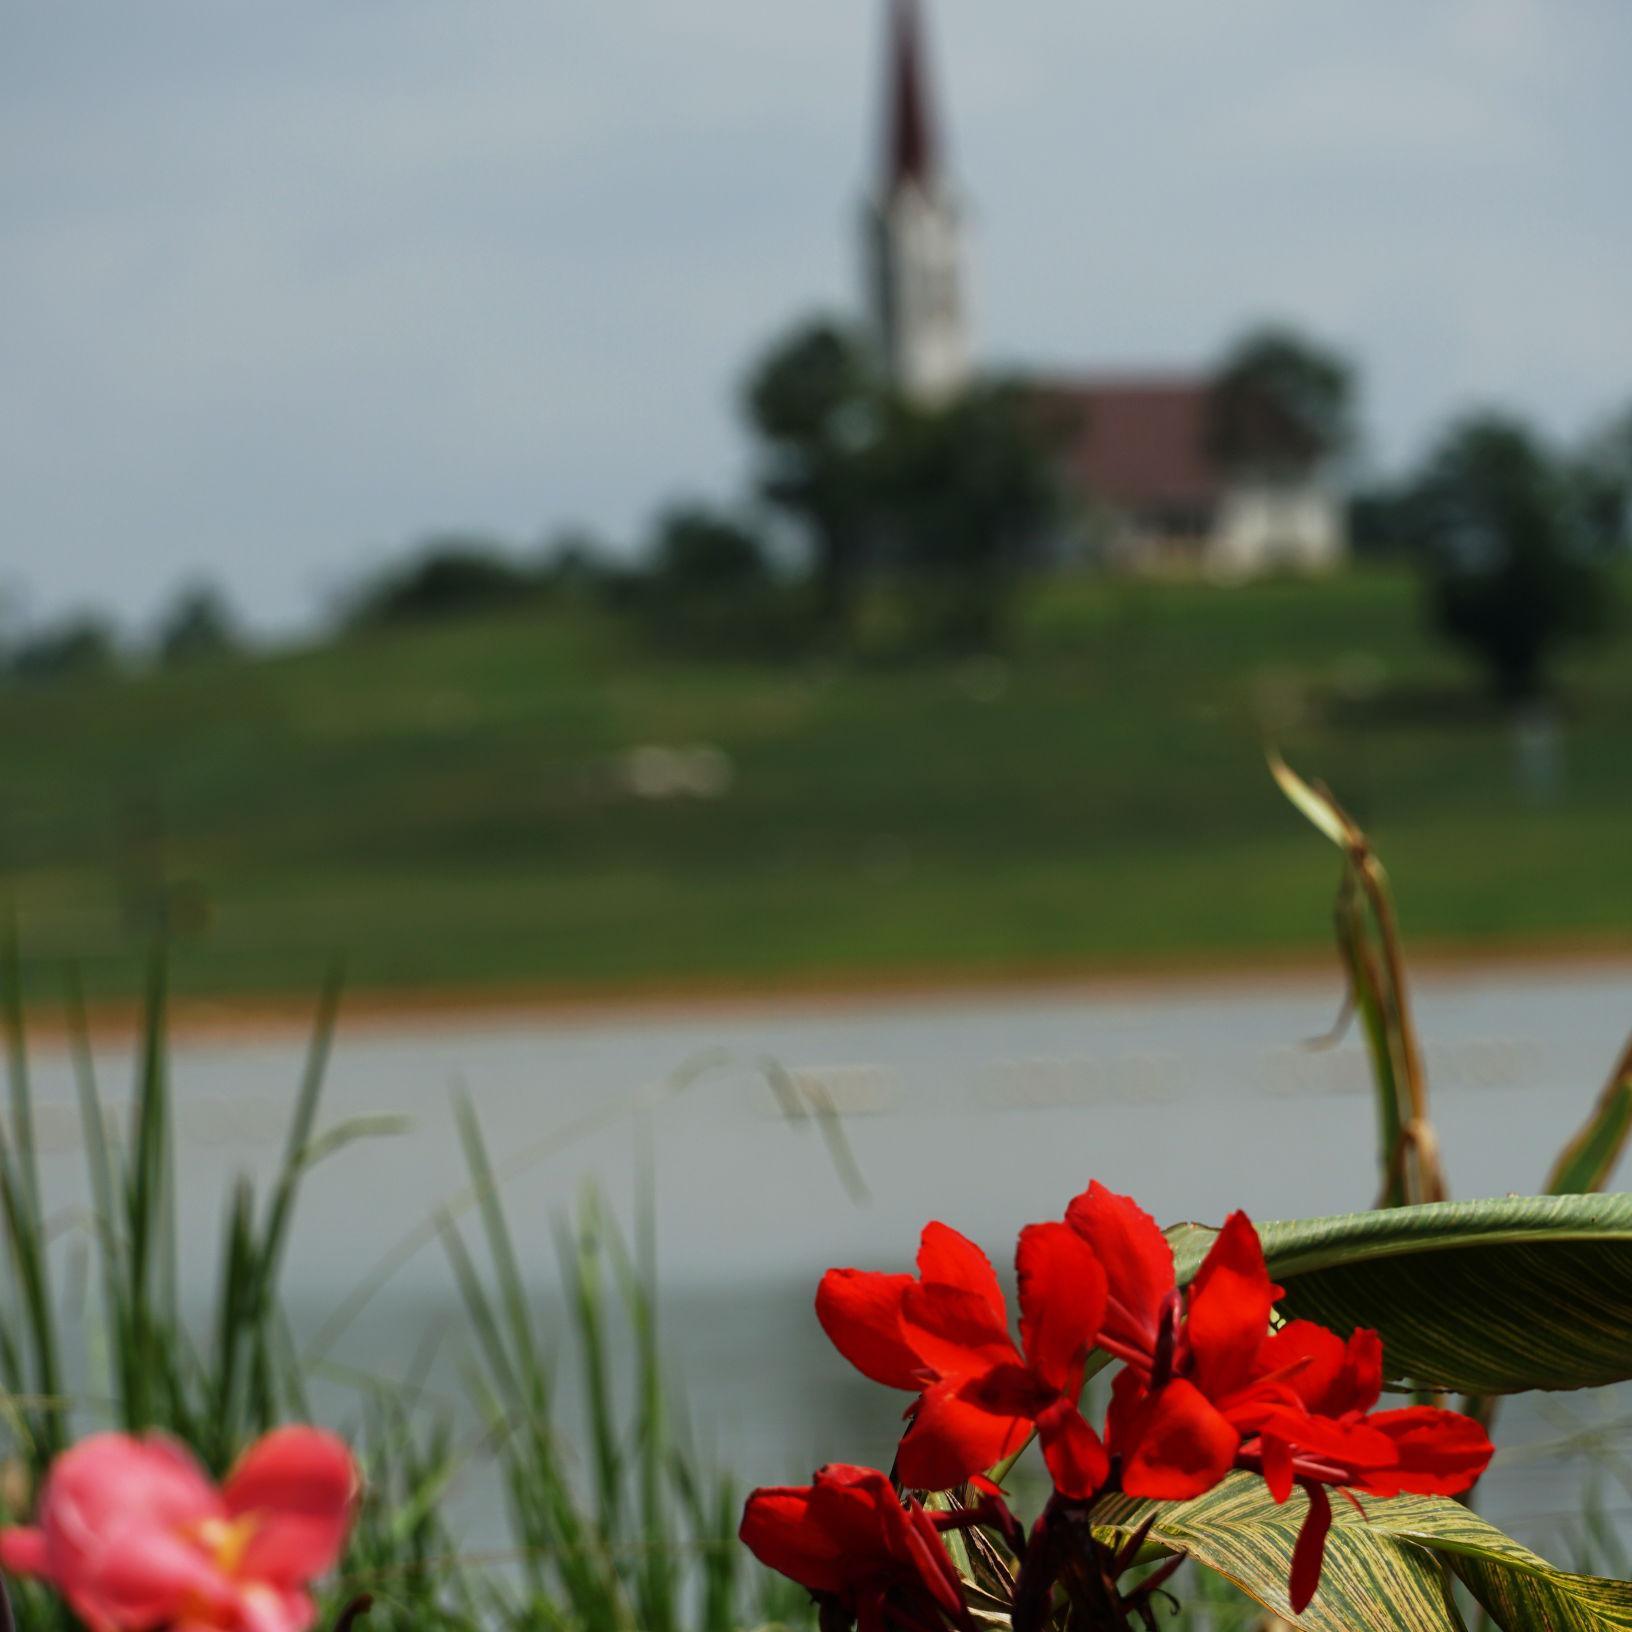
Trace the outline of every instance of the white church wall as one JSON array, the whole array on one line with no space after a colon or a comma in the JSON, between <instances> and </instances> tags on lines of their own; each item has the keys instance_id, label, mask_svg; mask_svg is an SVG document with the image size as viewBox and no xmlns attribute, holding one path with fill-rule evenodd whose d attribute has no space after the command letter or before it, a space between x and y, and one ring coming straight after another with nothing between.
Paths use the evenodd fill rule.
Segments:
<instances>
[{"instance_id":1,"label":"white church wall","mask_svg":"<svg viewBox=\"0 0 1632 1632\"><path fill-rule=\"evenodd\" d=\"M1284 569L1314 573L1336 570L1347 557L1346 525L1338 495L1316 478L1297 482L1240 481L1225 491L1205 557L1208 570L1222 577L1242 577Z\"/></svg>"}]
</instances>

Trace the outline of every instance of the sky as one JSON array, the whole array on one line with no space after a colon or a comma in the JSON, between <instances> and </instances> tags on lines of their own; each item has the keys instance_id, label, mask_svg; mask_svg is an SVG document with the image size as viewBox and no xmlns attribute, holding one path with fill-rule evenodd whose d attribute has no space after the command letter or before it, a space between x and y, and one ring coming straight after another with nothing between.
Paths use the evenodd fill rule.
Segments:
<instances>
[{"instance_id":1,"label":"sky","mask_svg":"<svg viewBox=\"0 0 1632 1632\"><path fill-rule=\"evenodd\" d=\"M730 502L750 484L737 392L750 358L804 313L859 309L861 201L878 165L883 0L482 0L15 0L0 23L0 597L33 623L93 604L140 633L188 578L215 580L250 623L269 632L309 628L360 575L434 532L492 533L529 547L570 525L633 549L658 508L683 497ZM1284 318L1349 352L1361 368L1367 455L1377 470L1399 470L1458 411L1501 404L1570 439L1632 401L1631 5L1625 0L1075 0L927 0L940 107L967 216L979 355L990 364L1060 370L1203 367L1250 323Z\"/></svg>"}]
</instances>

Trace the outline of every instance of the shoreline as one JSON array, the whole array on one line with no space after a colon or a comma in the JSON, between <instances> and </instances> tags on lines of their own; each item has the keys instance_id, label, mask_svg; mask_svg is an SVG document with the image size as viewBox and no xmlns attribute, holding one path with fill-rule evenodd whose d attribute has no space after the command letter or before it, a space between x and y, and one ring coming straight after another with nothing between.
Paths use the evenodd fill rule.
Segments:
<instances>
[{"instance_id":1,"label":"shoreline","mask_svg":"<svg viewBox=\"0 0 1632 1632\"><path fill-rule=\"evenodd\" d=\"M642 982L504 983L483 987L385 987L346 989L341 997L336 1035L454 1031L482 1025L533 1024L572 1027L625 1019L634 1021L870 1009L899 1004L949 1005L1005 997L1059 1000L1226 995L1266 984L1286 988L1326 987L1340 997L1341 975L1334 948L1234 959L1209 956L1008 966L986 970L955 965L764 978L744 977ZM1406 960L1414 985L1528 973L1543 980L1623 970L1632 989L1632 944L1620 938L1602 943L1428 944ZM213 998L176 995L169 1004L168 1035L173 1042L249 1044L309 1036L316 1011L316 990L303 994L269 993ZM97 1046L128 1043L139 1033L140 1005L135 999L93 1001L87 1008L88 1031ZM63 1049L71 1035L66 1020L53 1006L30 1005L23 1016L29 1044Z\"/></svg>"}]
</instances>

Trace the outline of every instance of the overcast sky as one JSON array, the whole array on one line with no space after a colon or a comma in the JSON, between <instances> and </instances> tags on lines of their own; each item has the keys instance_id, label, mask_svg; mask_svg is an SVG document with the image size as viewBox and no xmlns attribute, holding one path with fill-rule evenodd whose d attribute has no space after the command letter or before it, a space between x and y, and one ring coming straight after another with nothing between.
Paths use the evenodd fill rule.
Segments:
<instances>
[{"instance_id":1,"label":"overcast sky","mask_svg":"<svg viewBox=\"0 0 1632 1632\"><path fill-rule=\"evenodd\" d=\"M530 542L571 521L632 542L659 503L679 495L730 496L745 474L734 392L746 359L805 309L855 304L858 198L876 166L881 0L242 0L12 0L0 21L0 584L36 618L95 602L140 627L188 575L209 574L262 627L298 626L368 565L427 531L470 528ZM1066 367L1202 364L1249 321L1286 316L1350 350L1363 369L1365 418L1375 459L1398 464L1454 410L1485 401L1521 407L1558 435L1575 435L1632 398L1632 4L1627 0L1073 0L930 0L933 49L955 172L970 208L980 351L992 361Z\"/></svg>"}]
</instances>

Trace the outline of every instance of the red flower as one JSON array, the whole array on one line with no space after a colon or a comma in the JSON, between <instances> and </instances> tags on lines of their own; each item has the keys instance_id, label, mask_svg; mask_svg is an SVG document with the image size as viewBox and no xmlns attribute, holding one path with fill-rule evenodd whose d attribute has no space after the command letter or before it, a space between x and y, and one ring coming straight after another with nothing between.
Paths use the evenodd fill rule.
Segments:
<instances>
[{"instance_id":1,"label":"red flower","mask_svg":"<svg viewBox=\"0 0 1632 1632\"><path fill-rule=\"evenodd\" d=\"M1325 1485L1386 1497L1402 1493L1456 1495L1470 1488L1486 1468L1494 1449L1481 1425L1460 1413L1422 1406L1374 1412L1383 1385L1382 1344L1376 1332L1357 1329L1346 1343L1317 1323L1300 1320L1289 1322L1261 1344L1259 1365L1266 1382L1260 1398L1241 1407L1237 1416L1250 1435L1239 1449L1240 1465L1261 1469L1274 1500L1284 1503L1296 1483L1306 1491L1310 1504L1294 1553L1290 1600L1295 1613L1308 1604L1318 1583L1331 1513Z\"/></svg>"},{"instance_id":2,"label":"red flower","mask_svg":"<svg viewBox=\"0 0 1632 1632\"><path fill-rule=\"evenodd\" d=\"M1289 1593L1295 1613L1307 1606L1318 1584L1331 1514L1326 1485L1375 1494L1461 1494L1478 1479L1493 1451L1480 1425L1458 1413L1421 1407L1374 1413L1383 1382L1382 1345L1375 1332L1356 1331L1347 1343L1314 1322L1294 1321L1269 1335L1270 1310L1283 1291L1270 1281L1257 1233L1243 1212L1230 1215L1184 1298L1175 1288L1171 1252L1156 1224L1131 1201L1094 1184L1071 1204L1067 1219L1095 1250L1106 1270L1109 1292L1101 1345L1128 1362L1114 1383L1106 1436L1128 1494L1157 1499L1185 1499L1211 1489L1232 1466L1261 1471L1276 1502L1285 1502L1295 1483L1307 1491L1310 1506L1296 1545Z\"/></svg>"},{"instance_id":3,"label":"red flower","mask_svg":"<svg viewBox=\"0 0 1632 1632\"><path fill-rule=\"evenodd\" d=\"M1279 1288L1270 1281L1255 1230L1243 1212L1230 1215L1185 1295L1177 1290L1171 1249L1154 1220L1127 1197L1115 1195L1096 1182L1069 1205L1067 1222L1092 1247L1106 1274L1109 1294L1099 1344L1128 1364L1114 1382L1107 1428L1111 1453L1120 1459L1122 1488L1131 1495L1156 1499L1187 1499L1212 1488L1234 1464L1241 1437L1232 1410L1256 1391L1261 1377L1260 1355Z\"/></svg>"},{"instance_id":4,"label":"red flower","mask_svg":"<svg viewBox=\"0 0 1632 1632\"><path fill-rule=\"evenodd\" d=\"M739 1536L763 1563L806 1587L824 1607L823 1626L829 1625L829 1607L858 1621L860 1632L942 1632L948 1627L975 1632L957 1574L929 1515L913 1500L903 1505L885 1474L861 1467L833 1463L817 1472L812 1486L758 1489L747 1500Z\"/></svg>"},{"instance_id":5,"label":"red flower","mask_svg":"<svg viewBox=\"0 0 1632 1632\"><path fill-rule=\"evenodd\" d=\"M817 1315L834 1345L868 1377L918 1394L895 1468L903 1483L917 1489L948 1489L1020 1449L1035 1424L1051 1474L1061 1494L1085 1499L1101 1488L1109 1466L1103 1445L1076 1408L1085 1364L1105 1312L1105 1277L1094 1255L1072 1231L1062 1224L1039 1224L1022 1230L1016 1257L1020 1296L1022 1348L1009 1335L1005 1302L992 1266L977 1246L943 1224L931 1223L922 1234L917 1277L837 1269L824 1276L816 1300Z\"/></svg>"},{"instance_id":6,"label":"red flower","mask_svg":"<svg viewBox=\"0 0 1632 1632\"><path fill-rule=\"evenodd\" d=\"M39 1576L56 1586L91 1632L141 1632L170 1625L192 1632L306 1632L317 1613L305 1585L333 1565L345 1541L357 1492L356 1466L342 1442L316 1429L297 1426L274 1430L248 1449L218 1491L184 1448L158 1435L94 1434L56 1458L41 1489L37 1526L0 1531L0 1565L14 1574Z\"/></svg>"}]
</instances>

